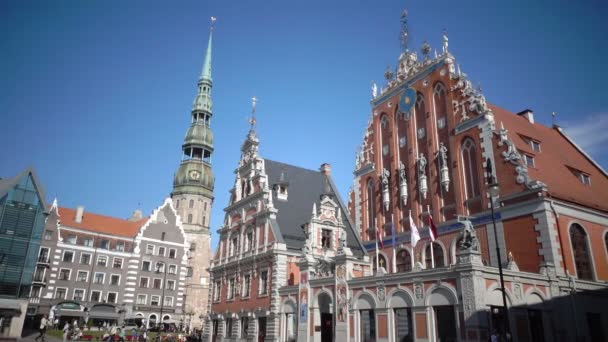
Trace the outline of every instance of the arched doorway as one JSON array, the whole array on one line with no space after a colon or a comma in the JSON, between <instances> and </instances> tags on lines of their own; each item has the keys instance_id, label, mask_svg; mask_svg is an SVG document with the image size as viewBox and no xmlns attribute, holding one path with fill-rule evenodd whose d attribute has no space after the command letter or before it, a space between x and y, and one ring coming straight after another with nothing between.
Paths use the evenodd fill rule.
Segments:
<instances>
[{"instance_id":1,"label":"arched doorway","mask_svg":"<svg viewBox=\"0 0 608 342\"><path fill-rule=\"evenodd\" d=\"M376 307L374 299L368 294L363 294L356 300L356 309L358 313L359 331L359 335L360 337L359 341L364 342L371 342L376 341L376 322L375 307Z\"/></svg>"},{"instance_id":2,"label":"arched doorway","mask_svg":"<svg viewBox=\"0 0 608 342\"><path fill-rule=\"evenodd\" d=\"M429 301L429 306L431 306L433 310L434 328L436 339L439 341L453 342L457 340L456 314L455 311L456 300L453 294L446 288L441 287L434 290L430 296Z\"/></svg>"},{"instance_id":3,"label":"arched doorway","mask_svg":"<svg viewBox=\"0 0 608 342\"><path fill-rule=\"evenodd\" d=\"M282 313L282 332L283 340L287 342L296 341L298 328L297 323L297 311L295 303L290 300L283 304Z\"/></svg>"},{"instance_id":4,"label":"arched doorway","mask_svg":"<svg viewBox=\"0 0 608 342\"><path fill-rule=\"evenodd\" d=\"M392 315L393 320L392 323L392 327L393 341L404 342L410 342L414 341L414 334L412 314L411 307L414 305L410 295L403 291L398 291L392 295L389 301L389 305Z\"/></svg>"},{"instance_id":5,"label":"arched doorway","mask_svg":"<svg viewBox=\"0 0 608 342\"><path fill-rule=\"evenodd\" d=\"M320 315L321 341L322 342L333 342L333 323L332 302L332 298L326 293L320 293L318 296L317 302Z\"/></svg>"}]
</instances>

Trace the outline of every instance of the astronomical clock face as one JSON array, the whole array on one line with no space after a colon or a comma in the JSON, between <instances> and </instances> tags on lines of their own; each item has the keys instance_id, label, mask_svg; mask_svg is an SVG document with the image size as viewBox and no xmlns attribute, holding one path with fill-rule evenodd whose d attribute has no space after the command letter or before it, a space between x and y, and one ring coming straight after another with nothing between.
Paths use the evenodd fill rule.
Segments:
<instances>
[{"instance_id":1,"label":"astronomical clock face","mask_svg":"<svg viewBox=\"0 0 608 342\"><path fill-rule=\"evenodd\" d=\"M194 180L198 180L199 179L201 174L200 173L200 172L196 170L193 170L189 172L190 179Z\"/></svg>"}]
</instances>

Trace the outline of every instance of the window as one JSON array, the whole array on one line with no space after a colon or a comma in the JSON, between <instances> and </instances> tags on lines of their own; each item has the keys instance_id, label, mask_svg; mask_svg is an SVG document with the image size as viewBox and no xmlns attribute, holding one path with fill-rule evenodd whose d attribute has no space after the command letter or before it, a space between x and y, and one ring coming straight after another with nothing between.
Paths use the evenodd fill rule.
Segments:
<instances>
[{"instance_id":1,"label":"window","mask_svg":"<svg viewBox=\"0 0 608 342\"><path fill-rule=\"evenodd\" d=\"M94 279L94 283L97 284L103 284L104 282L105 277L105 273L97 272L95 272Z\"/></svg>"},{"instance_id":2,"label":"window","mask_svg":"<svg viewBox=\"0 0 608 342\"><path fill-rule=\"evenodd\" d=\"M156 296L151 296L151 300L150 305L153 306L159 306L160 300L160 296L154 295Z\"/></svg>"},{"instance_id":3,"label":"window","mask_svg":"<svg viewBox=\"0 0 608 342\"><path fill-rule=\"evenodd\" d=\"M397 262L396 264L398 273L399 272L406 272L411 271L411 264L412 262L410 253L406 250L401 250L397 255Z\"/></svg>"},{"instance_id":4,"label":"window","mask_svg":"<svg viewBox=\"0 0 608 342\"><path fill-rule=\"evenodd\" d=\"M187 275L185 276L190 277L194 276L193 275L193 271L192 267L187 267Z\"/></svg>"},{"instance_id":5,"label":"window","mask_svg":"<svg viewBox=\"0 0 608 342\"><path fill-rule=\"evenodd\" d=\"M116 258L116 256L113 260L113 268L116 268L121 269L123 264L123 259L121 258Z\"/></svg>"},{"instance_id":6,"label":"window","mask_svg":"<svg viewBox=\"0 0 608 342\"><path fill-rule=\"evenodd\" d=\"M100 302L102 297L100 296L102 295L101 291L91 291L91 296L90 301L93 302Z\"/></svg>"},{"instance_id":7,"label":"window","mask_svg":"<svg viewBox=\"0 0 608 342\"><path fill-rule=\"evenodd\" d=\"M446 119L445 117L441 117L437 119L437 127L438 129L442 129L445 128L446 124Z\"/></svg>"},{"instance_id":8,"label":"window","mask_svg":"<svg viewBox=\"0 0 608 342\"><path fill-rule=\"evenodd\" d=\"M374 200L375 202L374 193L374 185L372 179L370 178L367 183L367 190L366 194L367 204L367 221L368 239L371 234L370 232L375 230L375 207Z\"/></svg>"},{"instance_id":9,"label":"window","mask_svg":"<svg viewBox=\"0 0 608 342\"><path fill-rule=\"evenodd\" d=\"M192 214L188 214L187 220L188 224L191 224L193 219L193 218Z\"/></svg>"},{"instance_id":10,"label":"window","mask_svg":"<svg viewBox=\"0 0 608 342\"><path fill-rule=\"evenodd\" d=\"M535 167L535 161L533 156L527 154L523 154L524 159L525 163L528 167Z\"/></svg>"},{"instance_id":11,"label":"window","mask_svg":"<svg viewBox=\"0 0 608 342\"><path fill-rule=\"evenodd\" d=\"M116 246L116 250L121 252L124 251L125 247L125 243L123 242L117 242Z\"/></svg>"},{"instance_id":12,"label":"window","mask_svg":"<svg viewBox=\"0 0 608 342\"><path fill-rule=\"evenodd\" d=\"M109 292L107 295L107 302L110 303L117 303L117 293L113 292Z\"/></svg>"},{"instance_id":13,"label":"window","mask_svg":"<svg viewBox=\"0 0 608 342\"><path fill-rule=\"evenodd\" d=\"M233 299L235 294L235 278L231 278L229 279L228 288L227 299Z\"/></svg>"},{"instance_id":14,"label":"window","mask_svg":"<svg viewBox=\"0 0 608 342\"><path fill-rule=\"evenodd\" d=\"M406 136L401 136L399 139L399 147L402 148L407 145L407 140Z\"/></svg>"},{"instance_id":15,"label":"window","mask_svg":"<svg viewBox=\"0 0 608 342\"><path fill-rule=\"evenodd\" d=\"M476 149L474 141L470 138L466 138L463 142L461 152L464 179L465 181L466 199L471 199L480 195L479 187L478 182L478 171L477 156Z\"/></svg>"},{"instance_id":16,"label":"window","mask_svg":"<svg viewBox=\"0 0 608 342\"><path fill-rule=\"evenodd\" d=\"M583 227L576 223L571 225L570 230L570 236L575 264L576 274L579 279L593 280L592 267L588 245L587 240L587 235Z\"/></svg>"},{"instance_id":17,"label":"window","mask_svg":"<svg viewBox=\"0 0 608 342\"><path fill-rule=\"evenodd\" d=\"M377 267L384 268L386 271L387 269L387 262L385 258L382 254L379 254L379 258L378 261L374 255L373 260L373 269L374 273L377 272Z\"/></svg>"},{"instance_id":18,"label":"window","mask_svg":"<svg viewBox=\"0 0 608 342\"><path fill-rule=\"evenodd\" d=\"M107 265L108 257L106 256L100 255L102 256L98 256L97 261L97 266L102 267L106 267Z\"/></svg>"},{"instance_id":19,"label":"window","mask_svg":"<svg viewBox=\"0 0 608 342\"><path fill-rule=\"evenodd\" d=\"M177 269L177 266L175 265L169 265L168 272L170 274L176 274L177 272L176 273Z\"/></svg>"},{"instance_id":20,"label":"window","mask_svg":"<svg viewBox=\"0 0 608 342\"><path fill-rule=\"evenodd\" d=\"M241 338L243 339L247 339L248 330L249 324L249 317L241 317ZM294 341L296 340L295 335L289 335L288 333L288 341Z\"/></svg>"},{"instance_id":21,"label":"window","mask_svg":"<svg viewBox=\"0 0 608 342\"><path fill-rule=\"evenodd\" d=\"M52 237L53 232L48 230L45 230L44 235L44 240L49 241L53 238Z\"/></svg>"},{"instance_id":22,"label":"window","mask_svg":"<svg viewBox=\"0 0 608 342\"><path fill-rule=\"evenodd\" d=\"M444 254L443 249L440 244L436 243L428 243L425 249L425 256L426 268L428 269L432 268L432 259L434 259L435 268L440 267L445 267L444 260ZM433 254L431 254L431 245L433 249Z\"/></svg>"},{"instance_id":23,"label":"window","mask_svg":"<svg viewBox=\"0 0 608 342\"><path fill-rule=\"evenodd\" d=\"M253 246L253 230L249 230L246 235L246 239L245 250L247 251L252 250Z\"/></svg>"},{"instance_id":24,"label":"window","mask_svg":"<svg viewBox=\"0 0 608 342\"><path fill-rule=\"evenodd\" d=\"M66 242L70 244L74 244L73 245L77 243L77 236L72 234L70 235L68 235L66 239Z\"/></svg>"},{"instance_id":25,"label":"window","mask_svg":"<svg viewBox=\"0 0 608 342\"><path fill-rule=\"evenodd\" d=\"M145 277L141 277L140 279L139 286L141 288L148 288L149 278Z\"/></svg>"},{"instance_id":26,"label":"window","mask_svg":"<svg viewBox=\"0 0 608 342\"><path fill-rule=\"evenodd\" d=\"M162 279L155 278L154 280L153 278L153 288L156 289L161 289L162 283Z\"/></svg>"},{"instance_id":27,"label":"window","mask_svg":"<svg viewBox=\"0 0 608 342\"><path fill-rule=\"evenodd\" d=\"M222 282L219 281L215 282L215 283L213 295L213 299L214 301L218 301L220 300L221 288L221 283Z\"/></svg>"},{"instance_id":28,"label":"window","mask_svg":"<svg viewBox=\"0 0 608 342\"><path fill-rule=\"evenodd\" d=\"M30 294L30 298L40 298L41 292L41 287L37 286L33 287L32 288Z\"/></svg>"},{"instance_id":29,"label":"window","mask_svg":"<svg viewBox=\"0 0 608 342\"><path fill-rule=\"evenodd\" d=\"M591 180L589 175L581 172L580 171L579 176L580 180L582 184L587 185L591 185Z\"/></svg>"},{"instance_id":30,"label":"window","mask_svg":"<svg viewBox=\"0 0 608 342\"><path fill-rule=\"evenodd\" d=\"M112 285L116 286L120 285L120 275L111 275L110 285Z\"/></svg>"},{"instance_id":31,"label":"window","mask_svg":"<svg viewBox=\"0 0 608 342\"><path fill-rule=\"evenodd\" d=\"M180 200L177 200L176 203L175 208L178 209L179 208Z\"/></svg>"},{"instance_id":32,"label":"window","mask_svg":"<svg viewBox=\"0 0 608 342\"><path fill-rule=\"evenodd\" d=\"M62 261L68 263L69 263L73 262L74 254L74 252L72 251L64 251Z\"/></svg>"},{"instance_id":33,"label":"window","mask_svg":"<svg viewBox=\"0 0 608 342\"><path fill-rule=\"evenodd\" d=\"M538 152L542 151L541 150L540 143L537 141L533 140L529 140L529 143L533 151Z\"/></svg>"},{"instance_id":34,"label":"window","mask_svg":"<svg viewBox=\"0 0 608 342\"><path fill-rule=\"evenodd\" d=\"M251 277L251 275L249 274L245 274L243 279L243 292L242 297L249 297L250 293Z\"/></svg>"},{"instance_id":35,"label":"window","mask_svg":"<svg viewBox=\"0 0 608 342\"><path fill-rule=\"evenodd\" d=\"M49 248L47 248L41 247L39 251L38 262L48 263L49 261Z\"/></svg>"},{"instance_id":36,"label":"window","mask_svg":"<svg viewBox=\"0 0 608 342\"><path fill-rule=\"evenodd\" d=\"M60 287L56 288L54 299L66 299L67 288L58 288Z\"/></svg>"},{"instance_id":37,"label":"window","mask_svg":"<svg viewBox=\"0 0 608 342\"><path fill-rule=\"evenodd\" d=\"M268 270L263 270L265 271L261 271L259 283L260 284L260 288L259 291L260 295L266 295L268 292Z\"/></svg>"},{"instance_id":38,"label":"window","mask_svg":"<svg viewBox=\"0 0 608 342\"><path fill-rule=\"evenodd\" d=\"M91 247L93 247L93 239L91 238L85 238L83 241L84 246Z\"/></svg>"},{"instance_id":39,"label":"window","mask_svg":"<svg viewBox=\"0 0 608 342\"><path fill-rule=\"evenodd\" d=\"M80 258L80 263L85 265L89 265L91 261L91 254L85 253L81 253Z\"/></svg>"},{"instance_id":40,"label":"window","mask_svg":"<svg viewBox=\"0 0 608 342\"><path fill-rule=\"evenodd\" d=\"M138 294L137 297L136 304L141 305L145 305L147 301L147 295L143 294Z\"/></svg>"},{"instance_id":41,"label":"window","mask_svg":"<svg viewBox=\"0 0 608 342\"><path fill-rule=\"evenodd\" d=\"M327 248L325 249L331 248L332 232L331 230L327 229L322 229L322 231L321 244L322 248Z\"/></svg>"},{"instance_id":42,"label":"window","mask_svg":"<svg viewBox=\"0 0 608 342\"><path fill-rule=\"evenodd\" d=\"M155 271L160 273L164 273L165 271L165 263L161 262L157 262L155 267Z\"/></svg>"},{"instance_id":43,"label":"window","mask_svg":"<svg viewBox=\"0 0 608 342\"><path fill-rule=\"evenodd\" d=\"M189 202L189 208L192 209L194 205L194 200L191 199Z\"/></svg>"},{"instance_id":44,"label":"window","mask_svg":"<svg viewBox=\"0 0 608 342\"><path fill-rule=\"evenodd\" d=\"M158 247L158 256L165 256L165 247Z\"/></svg>"},{"instance_id":45,"label":"window","mask_svg":"<svg viewBox=\"0 0 608 342\"><path fill-rule=\"evenodd\" d=\"M77 276L76 282L87 282L88 280L88 272L86 271L78 271Z\"/></svg>"},{"instance_id":46,"label":"window","mask_svg":"<svg viewBox=\"0 0 608 342\"><path fill-rule=\"evenodd\" d=\"M154 254L155 246L150 244L147 244L146 249L146 254L151 255L153 255Z\"/></svg>"},{"instance_id":47,"label":"window","mask_svg":"<svg viewBox=\"0 0 608 342\"><path fill-rule=\"evenodd\" d=\"M161 241L164 241L166 236L166 232L162 232L161 235Z\"/></svg>"},{"instance_id":48,"label":"window","mask_svg":"<svg viewBox=\"0 0 608 342\"><path fill-rule=\"evenodd\" d=\"M142 270L145 271L150 271L151 269L151 262L149 261L143 261L142 264Z\"/></svg>"},{"instance_id":49,"label":"window","mask_svg":"<svg viewBox=\"0 0 608 342\"><path fill-rule=\"evenodd\" d=\"M71 270L67 269L60 269L59 276L59 280L64 280L68 281L70 278L70 276Z\"/></svg>"},{"instance_id":50,"label":"window","mask_svg":"<svg viewBox=\"0 0 608 342\"><path fill-rule=\"evenodd\" d=\"M84 297L84 293L85 293L84 289L75 289L74 292L73 296L73 300L78 301L83 301Z\"/></svg>"},{"instance_id":51,"label":"window","mask_svg":"<svg viewBox=\"0 0 608 342\"><path fill-rule=\"evenodd\" d=\"M110 247L110 241L108 240L102 240L100 244L100 248L108 250Z\"/></svg>"},{"instance_id":52,"label":"window","mask_svg":"<svg viewBox=\"0 0 608 342\"><path fill-rule=\"evenodd\" d=\"M413 334L412 315L411 308L400 307L394 309L394 328L395 334L401 338L406 341L413 341Z\"/></svg>"},{"instance_id":53,"label":"window","mask_svg":"<svg viewBox=\"0 0 608 342\"><path fill-rule=\"evenodd\" d=\"M238 246L238 239L236 236L231 239L231 243L230 256L234 256L237 252Z\"/></svg>"},{"instance_id":54,"label":"window","mask_svg":"<svg viewBox=\"0 0 608 342\"><path fill-rule=\"evenodd\" d=\"M176 257L176 249L169 249L169 252L168 257L172 259L175 259Z\"/></svg>"},{"instance_id":55,"label":"window","mask_svg":"<svg viewBox=\"0 0 608 342\"><path fill-rule=\"evenodd\" d=\"M167 290L175 290L175 281L173 280L167 280Z\"/></svg>"},{"instance_id":56,"label":"window","mask_svg":"<svg viewBox=\"0 0 608 342\"><path fill-rule=\"evenodd\" d=\"M206 211L207 209L207 202L204 202L203 209L203 211Z\"/></svg>"},{"instance_id":57,"label":"window","mask_svg":"<svg viewBox=\"0 0 608 342\"><path fill-rule=\"evenodd\" d=\"M169 296L165 296L167 297L164 297L164 306L168 306L169 307L173 306L173 300L174 298Z\"/></svg>"}]
</instances>

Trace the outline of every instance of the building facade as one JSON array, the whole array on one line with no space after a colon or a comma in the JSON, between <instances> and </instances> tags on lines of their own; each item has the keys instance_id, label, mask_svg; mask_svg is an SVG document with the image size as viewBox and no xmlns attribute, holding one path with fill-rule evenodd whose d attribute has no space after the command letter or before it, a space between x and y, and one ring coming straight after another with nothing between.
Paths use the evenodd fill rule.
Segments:
<instances>
[{"instance_id":1,"label":"building facade","mask_svg":"<svg viewBox=\"0 0 608 342\"><path fill-rule=\"evenodd\" d=\"M75 209L59 207L55 201L50 209L37 259L30 295L29 313L33 315L45 314L53 319L58 318L61 322L77 320L90 326L98 326L104 323L122 323L126 320L152 327L162 319L166 324L185 325L188 319L183 312L186 276L188 275L187 258L189 248L181 220L173 206L172 200L168 199L147 218L142 218L140 212L136 211L131 219L125 220L86 212L82 206Z\"/></svg>"},{"instance_id":2,"label":"building facade","mask_svg":"<svg viewBox=\"0 0 608 342\"><path fill-rule=\"evenodd\" d=\"M20 338L26 315L29 290L33 276L45 218L47 213L43 192L33 170L27 169L15 177L7 179L0 179L0 338Z\"/></svg>"},{"instance_id":3,"label":"building facade","mask_svg":"<svg viewBox=\"0 0 608 342\"><path fill-rule=\"evenodd\" d=\"M189 248L189 256L188 261L192 274L187 278L185 310L188 316L196 319L189 319L191 326L202 327L200 317L208 313L209 281L209 275L208 271L211 259L210 232L210 219L213 200L214 178L211 165L211 161L213 150L213 134L210 127L211 123L213 104L211 94L212 84L211 70L213 22L213 17L203 68L197 84L197 94L194 100L191 113L191 125L186 134L182 148L182 160L174 178L173 189L171 195L174 206L182 218Z\"/></svg>"},{"instance_id":4,"label":"building facade","mask_svg":"<svg viewBox=\"0 0 608 342\"><path fill-rule=\"evenodd\" d=\"M303 196L317 184L287 166L257 156L257 137L252 130L245 142L224 224L218 231L221 240L212 265L213 301L204 336L211 341L334 341L487 341L491 334L511 335L514 341L599 341L608 338L608 300L606 286L608 279L608 174L557 127L547 127L535 122L533 112L527 109L516 114L487 103L480 89L476 89L448 49L448 36L444 33L440 54L424 43L419 54L408 49L407 12L401 14L403 51L394 70L385 72L386 86L372 88L371 114L360 152L356 156L353 189L348 195L348 218L338 213L344 209L336 192L334 198L321 189L315 198ZM416 225L423 239L412 245L412 227ZM499 261L504 270L504 289L500 282ZM436 226L436 239L431 240L431 226ZM304 189L294 185L300 182L308 184ZM281 222L282 215L295 219ZM504 310L503 293L509 309Z\"/></svg>"}]
</instances>

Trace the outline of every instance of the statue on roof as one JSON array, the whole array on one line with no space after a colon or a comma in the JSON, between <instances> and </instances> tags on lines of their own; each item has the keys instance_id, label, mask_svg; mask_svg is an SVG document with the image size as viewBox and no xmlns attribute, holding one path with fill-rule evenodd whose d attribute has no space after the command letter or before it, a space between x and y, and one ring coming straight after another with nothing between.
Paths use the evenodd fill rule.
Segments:
<instances>
[{"instance_id":1,"label":"statue on roof","mask_svg":"<svg viewBox=\"0 0 608 342\"><path fill-rule=\"evenodd\" d=\"M447 29L444 29L443 32L443 53L446 54L448 53L448 40Z\"/></svg>"}]
</instances>

